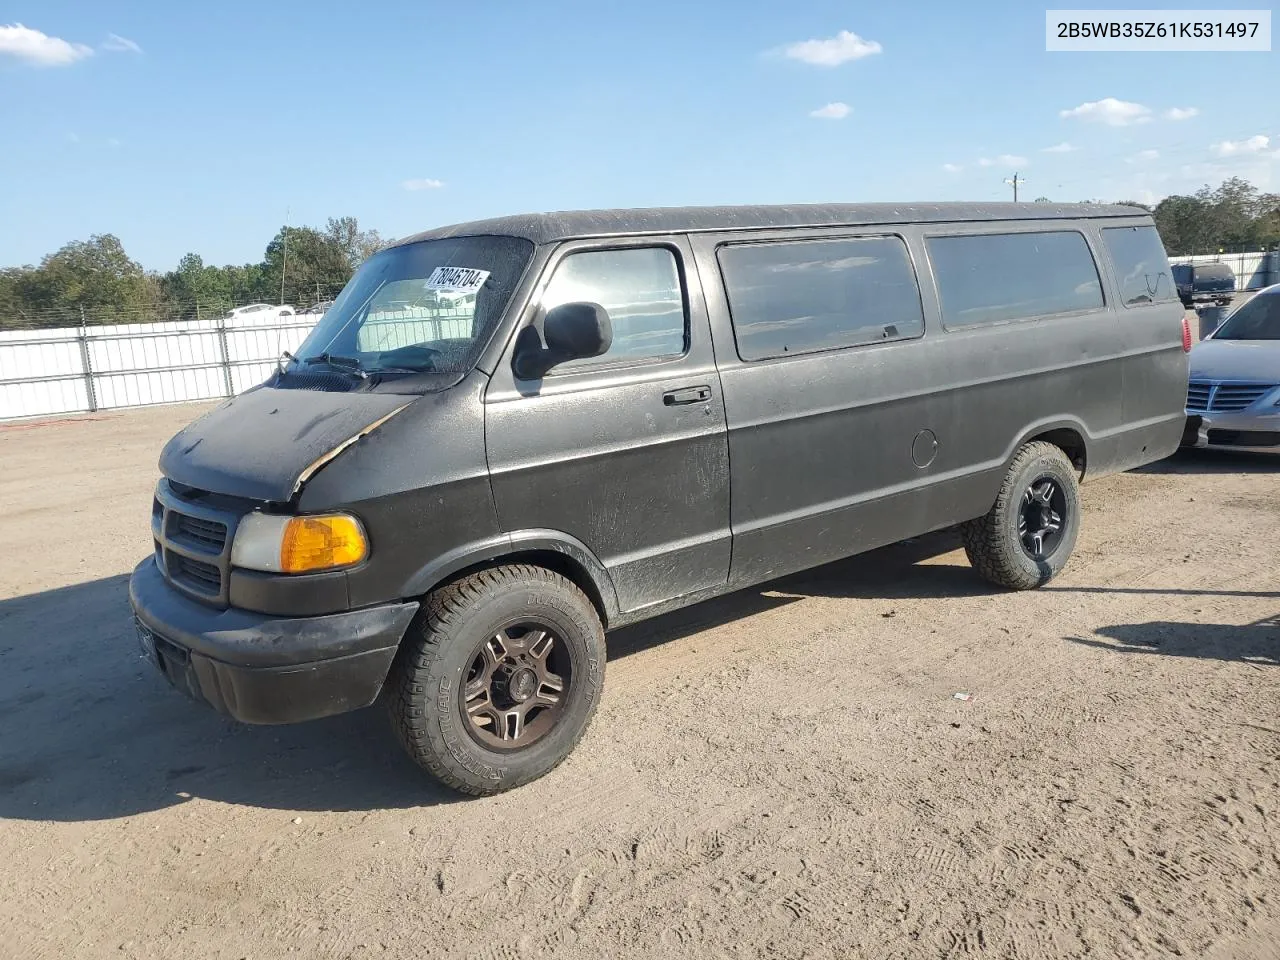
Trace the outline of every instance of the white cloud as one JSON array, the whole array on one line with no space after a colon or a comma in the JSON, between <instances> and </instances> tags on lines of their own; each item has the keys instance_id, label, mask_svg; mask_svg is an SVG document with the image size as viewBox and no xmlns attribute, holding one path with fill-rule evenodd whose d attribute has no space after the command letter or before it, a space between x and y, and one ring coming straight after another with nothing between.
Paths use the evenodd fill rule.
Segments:
<instances>
[{"instance_id":1,"label":"white cloud","mask_svg":"<svg viewBox=\"0 0 1280 960\"><path fill-rule=\"evenodd\" d=\"M111 137L106 142L107 146L112 148L116 148L120 147L122 142L117 138Z\"/></svg>"},{"instance_id":2,"label":"white cloud","mask_svg":"<svg viewBox=\"0 0 1280 960\"><path fill-rule=\"evenodd\" d=\"M40 31L17 23L9 25L0 25L0 56L9 56L34 66L43 67L65 66L92 55L93 51L89 46L46 35Z\"/></svg>"},{"instance_id":3,"label":"white cloud","mask_svg":"<svg viewBox=\"0 0 1280 960\"><path fill-rule=\"evenodd\" d=\"M1072 152L1078 149L1068 142L1064 141L1053 146L1042 148L1041 152L1059 154Z\"/></svg>"},{"instance_id":4,"label":"white cloud","mask_svg":"<svg viewBox=\"0 0 1280 960\"><path fill-rule=\"evenodd\" d=\"M111 33L107 38L102 45L102 49L114 52L121 52L142 53L141 47L136 42L121 36Z\"/></svg>"},{"instance_id":5,"label":"white cloud","mask_svg":"<svg viewBox=\"0 0 1280 960\"><path fill-rule=\"evenodd\" d=\"M405 190L412 191L418 191L443 188L444 184L442 180L430 178L419 178L417 179L410 179L403 181L401 185Z\"/></svg>"},{"instance_id":6,"label":"white cloud","mask_svg":"<svg viewBox=\"0 0 1280 960\"><path fill-rule=\"evenodd\" d=\"M1134 164L1153 161L1159 159L1159 151L1155 149L1145 149L1125 159L1127 163Z\"/></svg>"},{"instance_id":7,"label":"white cloud","mask_svg":"<svg viewBox=\"0 0 1280 960\"><path fill-rule=\"evenodd\" d=\"M850 114L851 108L846 104L842 102L832 102L818 109L811 111L809 116L815 118L837 120L843 119Z\"/></svg>"},{"instance_id":8,"label":"white cloud","mask_svg":"<svg viewBox=\"0 0 1280 960\"><path fill-rule=\"evenodd\" d=\"M1270 138L1263 135L1256 135L1245 140L1237 141L1225 141L1211 145L1211 149L1216 156L1224 158L1233 156L1262 153L1267 150L1270 144Z\"/></svg>"},{"instance_id":9,"label":"white cloud","mask_svg":"<svg viewBox=\"0 0 1280 960\"><path fill-rule=\"evenodd\" d=\"M1059 111L1060 117L1080 119L1085 121L1096 122L1115 127L1127 126L1132 124L1150 122L1151 109L1143 105L1109 97L1101 100L1083 103L1076 107Z\"/></svg>"},{"instance_id":10,"label":"white cloud","mask_svg":"<svg viewBox=\"0 0 1280 960\"><path fill-rule=\"evenodd\" d=\"M878 42L866 40L856 34L843 29L834 37L826 39L812 39L788 44L783 50L784 56L812 65L834 67L847 62L882 52L882 47Z\"/></svg>"},{"instance_id":11,"label":"white cloud","mask_svg":"<svg viewBox=\"0 0 1280 960\"><path fill-rule=\"evenodd\" d=\"M952 173L958 173L964 170L962 166L952 163L943 163L942 168L945 172Z\"/></svg>"},{"instance_id":12,"label":"white cloud","mask_svg":"<svg viewBox=\"0 0 1280 960\"><path fill-rule=\"evenodd\" d=\"M1187 120L1195 117L1200 113L1197 107L1174 107L1167 110L1163 113L1164 118L1173 121L1178 121Z\"/></svg>"},{"instance_id":13,"label":"white cloud","mask_svg":"<svg viewBox=\"0 0 1280 960\"><path fill-rule=\"evenodd\" d=\"M1000 166L1005 167L1011 167L1027 165L1029 162L1027 158L1022 156L1007 154L1001 154L994 158L981 158L977 161L979 166L986 167Z\"/></svg>"}]
</instances>

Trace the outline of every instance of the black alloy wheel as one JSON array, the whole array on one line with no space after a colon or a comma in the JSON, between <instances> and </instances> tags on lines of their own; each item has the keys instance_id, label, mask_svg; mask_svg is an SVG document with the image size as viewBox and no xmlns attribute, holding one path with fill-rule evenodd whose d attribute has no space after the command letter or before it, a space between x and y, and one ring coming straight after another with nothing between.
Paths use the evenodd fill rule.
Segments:
<instances>
[{"instance_id":1,"label":"black alloy wheel","mask_svg":"<svg viewBox=\"0 0 1280 960\"><path fill-rule=\"evenodd\" d=\"M562 715L569 695L573 674L572 660L567 646L549 628L536 623L522 622L496 632L478 645L471 659L466 679L459 692L459 704L468 733L484 746L496 750L517 750L530 746L550 732Z\"/></svg>"},{"instance_id":2,"label":"black alloy wheel","mask_svg":"<svg viewBox=\"0 0 1280 960\"><path fill-rule=\"evenodd\" d=\"M1051 555L1060 543L1066 523L1068 509L1066 493L1054 477L1046 476L1033 481L1027 488L1020 504L1018 520L1018 532L1024 550L1031 559L1039 561Z\"/></svg>"}]
</instances>

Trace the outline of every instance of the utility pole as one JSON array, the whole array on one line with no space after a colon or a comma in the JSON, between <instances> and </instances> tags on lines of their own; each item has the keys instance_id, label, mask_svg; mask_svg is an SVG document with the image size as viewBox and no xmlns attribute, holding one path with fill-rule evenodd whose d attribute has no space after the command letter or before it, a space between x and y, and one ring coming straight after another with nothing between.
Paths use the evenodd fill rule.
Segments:
<instances>
[{"instance_id":1,"label":"utility pole","mask_svg":"<svg viewBox=\"0 0 1280 960\"><path fill-rule=\"evenodd\" d=\"M1016 171L1012 179L1005 178L1003 182L1012 186L1013 190L1013 200L1016 204L1018 200L1018 188L1020 184L1025 184L1027 178L1020 178Z\"/></svg>"},{"instance_id":2,"label":"utility pole","mask_svg":"<svg viewBox=\"0 0 1280 960\"><path fill-rule=\"evenodd\" d=\"M286 221L284 229L283 238L282 268L280 300L279 300L280 305L284 305L285 277L287 266L287 241L289 225L290 212L290 208L287 207L286 214Z\"/></svg>"}]
</instances>

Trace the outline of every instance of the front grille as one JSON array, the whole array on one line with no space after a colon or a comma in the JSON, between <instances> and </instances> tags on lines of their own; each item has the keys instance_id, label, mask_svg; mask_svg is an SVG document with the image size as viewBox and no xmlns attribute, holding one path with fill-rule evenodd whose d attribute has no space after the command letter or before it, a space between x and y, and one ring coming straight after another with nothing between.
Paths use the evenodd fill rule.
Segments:
<instances>
[{"instance_id":1,"label":"front grille","mask_svg":"<svg viewBox=\"0 0 1280 960\"><path fill-rule=\"evenodd\" d=\"M1241 410L1251 405L1274 388L1275 384L1233 384L1225 383L1218 386L1211 401L1211 409L1215 411L1232 411Z\"/></svg>"},{"instance_id":2,"label":"front grille","mask_svg":"<svg viewBox=\"0 0 1280 960\"><path fill-rule=\"evenodd\" d=\"M220 554L225 546L227 533L227 524L174 512L171 516L171 535L208 549L213 554Z\"/></svg>"},{"instance_id":3,"label":"front grille","mask_svg":"<svg viewBox=\"0 0 1280 960\"><path fill-rule=\"evenodd\" d=\"M1277 387L1277 384L1241 383L1225 383L1214 381L1190 381L1187 394L1186 411L1191 413L1226 412L1243 410Z\"/></svg>"},{"instance_id":4,"label":"front grille","mask_svg":"<svg viewBox=\"0 0 1280 960\"><path fill-rule=\"evenodd\" d=\"M208 596L217 597L221 594L222 579L220 569L216 566L169 551L166 556L166 566L170 579L186 585Z\"/></svg>"},{"instance_id":5,"label":"front grille","mask_svg":"<svg viewBox=\"0 0 1280 960\"><path fill-rule=\"evenodd\" d=\"M152 527L156 564L165 577L175 588L200 601L219 606L227 605L230 564L230 550L236 525L241 512L234 503L182 487L167 481L161 481L157 488L152 514Z\"/></svg>"},{"instance_id":6,"label":"front grille","mask_svg":"<svg viewBox=\"0 0 1280 960\"><path fill-rule=\"evenodd\" d=\"M1208 382L1200 381L1191 381L1188 388L1186 410L1193 412L1207 412L1211 386Z\"/></svg>"}]
</instances>

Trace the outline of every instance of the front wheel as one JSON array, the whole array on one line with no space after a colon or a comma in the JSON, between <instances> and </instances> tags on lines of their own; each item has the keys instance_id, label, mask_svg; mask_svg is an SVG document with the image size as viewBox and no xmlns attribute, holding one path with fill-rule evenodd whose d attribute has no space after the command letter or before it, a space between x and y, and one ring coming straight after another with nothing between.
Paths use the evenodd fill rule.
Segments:
<instances>
[{"instance_id":1,"label":"front wheel","mask_svg":"<svg viewBox=\"0 0 1280 960\"><path fill-rule=\"evenodd\" d=\"M1080 497L1075 468L1060 447L1039 440L1022 446L1013 458L994 505L986 515L962 524L961 531L966 553L973 567L986 579L1002 587L1019 590L1035 588L1048 582L1064 567L1074 547L1080 525Z\"/></svg>"},{"instance_id":2,"label":"front wheel","mask_svg":"<svg viewBox=\"0 0 1280 960\"><path fill-rule=\"evenodd\" d=\"M494 794L526 783L548 773L569 754L585 731L596 708L603 683L605 644L601 621L587 597L569 580L540 566L512 565L482 570L430 594L406 636L389 681L391 718L402 744L417 763L451 788L472 795Z\"/></svg>"}]
</instances>

